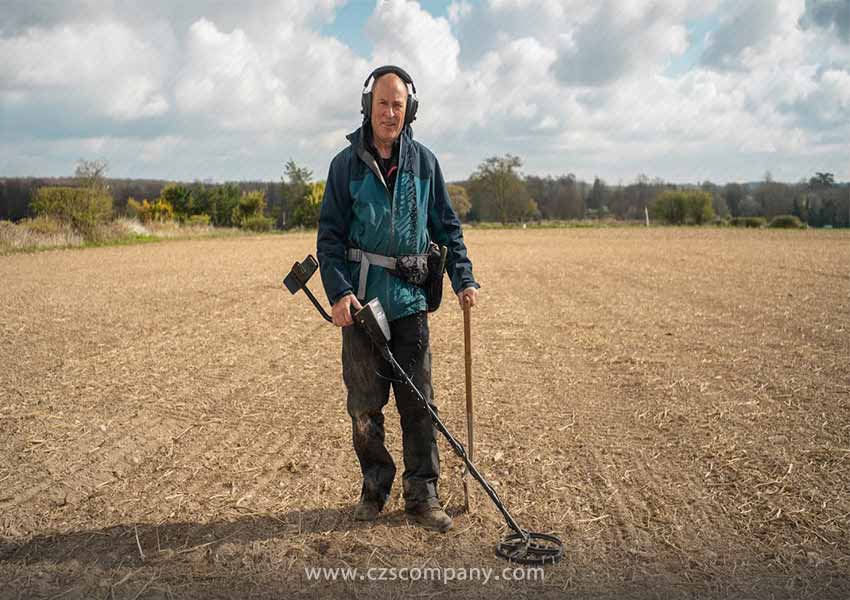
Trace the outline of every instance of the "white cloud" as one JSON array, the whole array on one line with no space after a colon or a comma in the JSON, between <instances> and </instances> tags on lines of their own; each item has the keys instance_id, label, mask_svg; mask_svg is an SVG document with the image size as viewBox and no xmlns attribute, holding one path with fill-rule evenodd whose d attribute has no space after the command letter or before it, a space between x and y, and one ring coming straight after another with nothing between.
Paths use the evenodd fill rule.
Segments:
<instances>
[{"instance_id":1,"label":"white cloud","mask_svg":"<svg viewBox=\"0 0 850 600\"><path fill-rule=\"evenodd\" d=\"M85 106L87 112L122 121L161 115L169 110L165 81L168 70L164 53L174 44L168 33L160 29L152 29L148 38L121 23L100 22L83 25L58 25L50 29L32 28L17 37L0 39L0 55L5 56L0 68L0 87L36 104L52 102L60 106L68 102L76 103L76 111Z\"/></svg>"},{"instance_id":2,"label":"white cloud","mask_svg":"<svg viewBox=\"0 0 850 600\"><path fill-rule=\"evenodd\" d=\"M526 158L526 172L631 178L639 172L687 180L709 177L717 180L756 177L769 167L778 178L798 179L816 156L824 169L849 175L839 141L850 136L850 51L838 4L785 0L766 2L723 0L601 0L525 0L453 1L440 17L413 0L380 0L364 12L365 33L372 43L371 56L360 56L340 40L321 32L343 1L249 0L244 3L99 0L71 4L46 0L11 14L0 28L0 139L0 171L50 174L70 171L82 152L102 152L114 175L201 178L277 177L290 156L323 177L332 154L345 145L344 134L359 125L359 97L362 81L373 67L390 62L405 67L415 79L421 104L415 133L441 157L449 179L466 177L485 156L510 152ZM686 74L665 76L668 63L686 54L698 57L701 40L688 31L708 18L714 23L701 59Z\"/></svg>"},{"instance_id":3,"label":"white cloud","mask_svg":"<svg viewBox=\"0 0 850 600\"><path fill-rule=\"evenodd\" d=\"M435 18L421 8L418 2L407 0L379 0L375 9L367 24L367 32L374 42L373 63L408 65L408 71L425 90L442 90L458 76L459 71L458 58L460 46L452 32L448 21L443 17Z\"/></svg>"},{"instance_id":4,"label":"white cloud","mask_svg":"<svg viewBox=\"0 0 850 600\"><path fill-rule=\"evenodd\" d=\"M190 27L187 42L187 59L175 91L178 108L185 113L200 113L218 121L223 128L249 131L283 125L294 116L294 108L287 99L285 83L272 72L270 60L264 58L242 29L236 29L229 33L219 31L214 23L202 18Z\"/></svg>"},{"instance_id":5,"label":"white cloud","mask_svg":"<svg viewBox=\"0 0 850 600\"><path fill-rule=\"evenodd\" d=\"M663 8L645 3L632 2L628 3L610 1L598 4L598 10L590 19L561 37L562 45L555 72L559 79L566 84L589 85L606 85L637 73L655 72L665 65L670 58L685 51L687 47L687 32L681 21L681 7L670 5Z\"/></svg>"}]
</instances>

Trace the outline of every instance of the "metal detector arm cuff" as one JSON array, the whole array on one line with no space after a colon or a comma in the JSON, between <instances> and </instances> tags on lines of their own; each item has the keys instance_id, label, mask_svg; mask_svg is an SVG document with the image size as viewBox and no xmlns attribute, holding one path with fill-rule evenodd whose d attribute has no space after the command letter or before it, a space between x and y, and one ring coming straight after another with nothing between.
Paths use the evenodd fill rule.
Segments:
<instances>
[{"instance_id":1,"label":"metal detector arm cuff","mask_svg":"<svg viewBox=\"0 0 850 600\"><path fill-rule=\"evenodd\" d=\"M334 158L330 166L319 217L317 241L317 254L323 286L329 301L332 305L340 298L353 290L346 255L348 243L352 201L344 177L348 172L346 165L345 150Z\"/></svg>"}]
</instances>

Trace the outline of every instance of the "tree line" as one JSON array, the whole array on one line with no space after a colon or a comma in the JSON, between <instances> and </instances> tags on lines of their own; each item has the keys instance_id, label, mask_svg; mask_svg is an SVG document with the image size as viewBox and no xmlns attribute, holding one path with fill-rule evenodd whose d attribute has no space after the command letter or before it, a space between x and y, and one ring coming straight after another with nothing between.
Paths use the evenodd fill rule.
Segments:
<instances>
[{"instance_id":1,"label":"tree line","mask_svg":"<svg viewBox=\"0 0 850 600\"><path fill-rule=\"evenodd\" d=\"M592 184L579 180L572 173L555 177L523 176L520 171L522 160L514 155L487 158L460 187L468 194L470 209L464 216L467 221L495 221L505 223L531 221L611 218L621 220L643 220L649 213L654 219L673 224L697 224L752 218L770 221L779 216L790 215L813 227L850 227L850 185L836 183L832 173L817 172L811 177L792 184L775 181L768 171L759 182L717 184L707 181L697 185L679 185L640 174L633 183L610 185L596 176Z\"/></svg>"},{"instance_id":2,"label":"tree line","mask_svg":"<svg viewBox=\"0 0 850 600\"><path fill-rule=\"evenodd\" d=\"M538 221L596 219L642 220L649 214L656 220L677 224L700 224L717 221L752 218L770 220L787 214L812 227L850 227L850 187L835 182L833 173L819 172L796 183L776 182L768 171L759 182L715 184L707 181L697 185L678 185L640 174L632 183L609 184L597 176L591 184L571 174L544 177L521 174L522 160L511 154L486 158L466 180L449 184L448 191L455 210L464 221L513 223ZM41 188L86 188L111 197L113 215L264 230L316 226L325 183L313 180L312 172L290 160L284 165L281 180L218 183L204 182L181 183L156 180L106 179L106 162L80 160L73 178L0 178L0 220L18 220L36 215ZM64 202L55 195L51 202Z\"/></svg>"}]
</instances>

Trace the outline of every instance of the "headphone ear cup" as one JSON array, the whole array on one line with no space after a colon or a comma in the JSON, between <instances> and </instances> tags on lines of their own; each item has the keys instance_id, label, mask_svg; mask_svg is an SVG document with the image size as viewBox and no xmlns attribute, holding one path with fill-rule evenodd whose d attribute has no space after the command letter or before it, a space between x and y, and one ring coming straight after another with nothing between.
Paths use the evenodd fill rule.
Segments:
<instances>
[{"instance_id":1,"label":"headphone ear cup","mask_svg":"<svg viewBox=\"0 0 850 600\"><path fill-rule=\"evenodd\" d=\"M407 102L405 117L405 125L410 125L416 118L416 114L418 107L418 100L414 97L408 95Z\"/></svg>"},{"instance_id":2,"label":"headphone ear cup","mask_svg":"<svg viewBox=\"0 0 850 600\"><path fill-rule=\"evenodd\" d=\"M371 92L366 92L361 95L361 112L364 116L364 120L370 120L371 116L372 93Z\"/></svg>"}]
</instances>

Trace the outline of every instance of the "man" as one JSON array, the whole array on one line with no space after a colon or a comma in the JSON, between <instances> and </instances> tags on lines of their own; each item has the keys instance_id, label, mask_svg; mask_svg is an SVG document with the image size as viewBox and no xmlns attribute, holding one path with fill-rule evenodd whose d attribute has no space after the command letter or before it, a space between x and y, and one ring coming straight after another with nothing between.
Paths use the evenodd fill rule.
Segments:
<instances>
[{"instance_id":1,"label":"man","mask_svg":"<svg viewBox=\"0 0 850 600\"><path fill-rule=\"evenodd\" d=\"M342 372L347 389L347 409L352 419L353 443L363 475L360 501L354 512L355 520L374 521L388 500L397 469L384 444L384 417L382 412L392 386L401 420L404 465L403 486L406 512L412 520L432 530L447 531L453 524L442 508L438 498L439 457L435 431L429 415L414 393L394 376L365 333L353 326L351 311L377 296L390 320L392 353L432 406L431 360L425 290L402 277L394 267L396 258L426 254L431 240L448 248L446 268L461 306L476 304L479 285L474 280L459 221L452 208L438 161L428 149L413 139L411 125L418 107L413 82L405 71L395 66L377 68L366 80L361 103L364 119L360 128L346 137L351 144L334 157L329 170L319 221L317 251L323 285L331 303L333 323L342 328ZM371 92L367 91L370 78L373 82Z\"/></svg>"}]
</instances>

